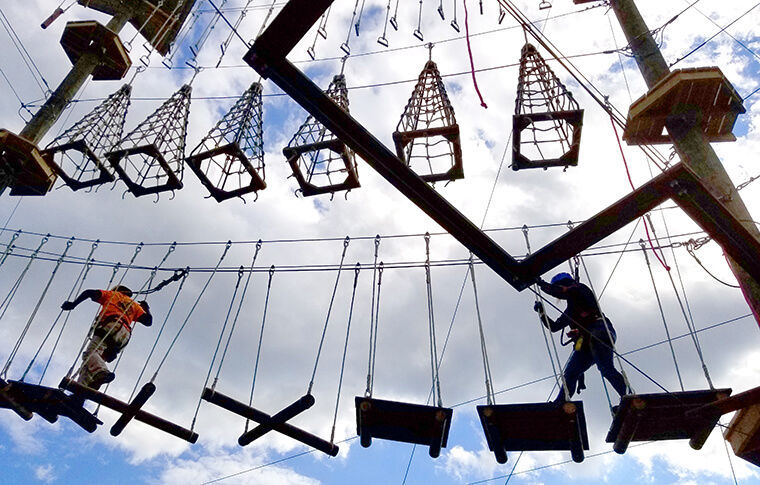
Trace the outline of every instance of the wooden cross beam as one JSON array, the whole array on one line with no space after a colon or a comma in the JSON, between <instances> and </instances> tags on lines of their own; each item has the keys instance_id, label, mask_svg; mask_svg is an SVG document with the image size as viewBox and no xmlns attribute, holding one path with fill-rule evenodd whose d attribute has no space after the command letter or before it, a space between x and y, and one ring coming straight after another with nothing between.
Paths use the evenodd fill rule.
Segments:
<instances>
[{"instance_id":1,"label":"wooden cross beam","mask_svg":"<svg viewBox=\"0 0 760 485\"><path fill-rule=\"evenodd\" d=\"M61 382L60 387L67 390L79 396L109 408L125 416L129 416L148 425L194 444L198 438L198 434L194 432L138 408L147 401L145 385L132 404L126 403L83 385L69 378L65 377ZM119 419L114 426L117 430L117 434L122 431L116 427L118 423L122 430L131 418ZM145 401L140 404L138 398ZM114 434L113 427L110 434Z\"/></svg>"},{"instance_id":2,"label":"wooden cross beam","mask_svg":"<svg viewBox=\"0 0 760 485\"><path fill-rule=\"evenodd\" d=\"M241 440L248 435L254 435L253 439L264 434L271 429L331 456L337 456L339 447L310 433L284 422L312 405L305 406L308 402L310 395L306 395L278 414L271 416L234 399L209 388L205 388L202 395L203 399L233 413L260 423L260 426L241 436L238 444L245 445Z\"/></svg>"},{"instance_id":3,"label":"wooden cross beam","mask_svg":"<svg viewBox=\"0 0 760 485\"><path fill-rule=\"evenodd\" d=\"M329 7L333 0L290 0L243 58L264 78L269 78L363 159L382 176L505 280L519 291L528 287L541 275L593 245L667 200L672 199L710 235L756 281L760 281L760 242L731 213L720 198L713 194L690 169L679 163L592 218L521 262L509 254L418 176L359 122L343 110L285 57L290 51Z\"/></svg>"}]
</instances>

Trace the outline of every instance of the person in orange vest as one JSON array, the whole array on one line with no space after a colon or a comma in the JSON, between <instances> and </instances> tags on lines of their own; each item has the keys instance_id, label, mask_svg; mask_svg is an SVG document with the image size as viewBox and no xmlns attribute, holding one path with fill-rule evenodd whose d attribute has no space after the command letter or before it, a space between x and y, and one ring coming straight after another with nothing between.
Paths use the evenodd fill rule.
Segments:
<instances>
[{"instance_id":1,"label":"person in orange vest","mask_svg":"<svg viewBox=\"0 0 760 485\"><path fill-rule=\"evenodd\" d=\"M106 362L111 362L115 360L120 352L127 344L130 338L134 322L139 322L148 327L152 324L152 316L147 302L143 300L138 302L132 299L133 293L127 286L118 285L110 290L102 290L90 289L83 291L74 301L65 301L60 308L65 311L71 311L84 300L89 299L101 305L101 309L93 325L90 341L82 356L82 360L78 380L81 384L96 390L102 385L114 380L115 374L108 369Z\"/></svg>"}]
</instances>

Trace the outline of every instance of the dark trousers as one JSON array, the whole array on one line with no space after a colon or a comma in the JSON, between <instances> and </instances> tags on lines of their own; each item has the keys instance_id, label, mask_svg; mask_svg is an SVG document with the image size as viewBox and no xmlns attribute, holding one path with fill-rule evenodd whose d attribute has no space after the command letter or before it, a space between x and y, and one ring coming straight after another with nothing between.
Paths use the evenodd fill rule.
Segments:
<instances>
[{"instance_id":1,"label":"dark trousers","mask_svg":"<svg viewBox=\"0 0 760 485\"><path fill-rule=\"evenodd\" d=\"M585 371L595 364L603 376L612 386L620 396L626 394L627 390L624 378L620 372L614 367L612 345L616 339L616 334L613 328L609 324L609 335L601 319L590 328L591 340L582 350L573 352L564 370L564 378L567 386L569 397L574 395L579 379ZM561 389L555 401L562 402L565 398L565 390ZM612 336L612 344L608 337Z\"/></svg>"}]
</instances>

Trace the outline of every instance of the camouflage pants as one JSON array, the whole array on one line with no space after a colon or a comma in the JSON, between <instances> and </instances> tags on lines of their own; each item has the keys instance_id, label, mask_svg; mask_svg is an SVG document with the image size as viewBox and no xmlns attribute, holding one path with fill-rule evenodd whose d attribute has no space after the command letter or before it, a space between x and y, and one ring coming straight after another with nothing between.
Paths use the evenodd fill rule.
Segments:
<instances>
[{"instance_id":1,"label":"camouflage pants","mask_svg":"<svg viewBox=\"0 0 760 485\"><path fill-rule=\"evenodd\" d=\"M118 321L102 323L97 324L94 330L90 341L82 356L82 364L78 380L81 384L90 387L95 377L104 372L109 372L106 362L111 362L116 359L119 353L127 344L131 335L130 331Z\"/></svg>"}]
</instances>

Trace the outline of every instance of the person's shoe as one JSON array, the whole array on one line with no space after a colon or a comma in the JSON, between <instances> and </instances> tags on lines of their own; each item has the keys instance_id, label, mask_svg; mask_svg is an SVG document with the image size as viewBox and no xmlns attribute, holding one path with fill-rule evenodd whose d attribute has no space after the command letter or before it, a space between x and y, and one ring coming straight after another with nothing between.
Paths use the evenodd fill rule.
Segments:
<instances>
[{"instance_id":1,"label":"person's shoe","mask_svg":"<svg viewBox=\"0 0 760 485\"><path fill-rule=\"evenodd\" d=\"M91 378L89 386L90 387L97 390L101 385L107 384L111 382L115 379L115 373L105 370L103 370L98 372Z\"/></svg>"}]
</instances>

